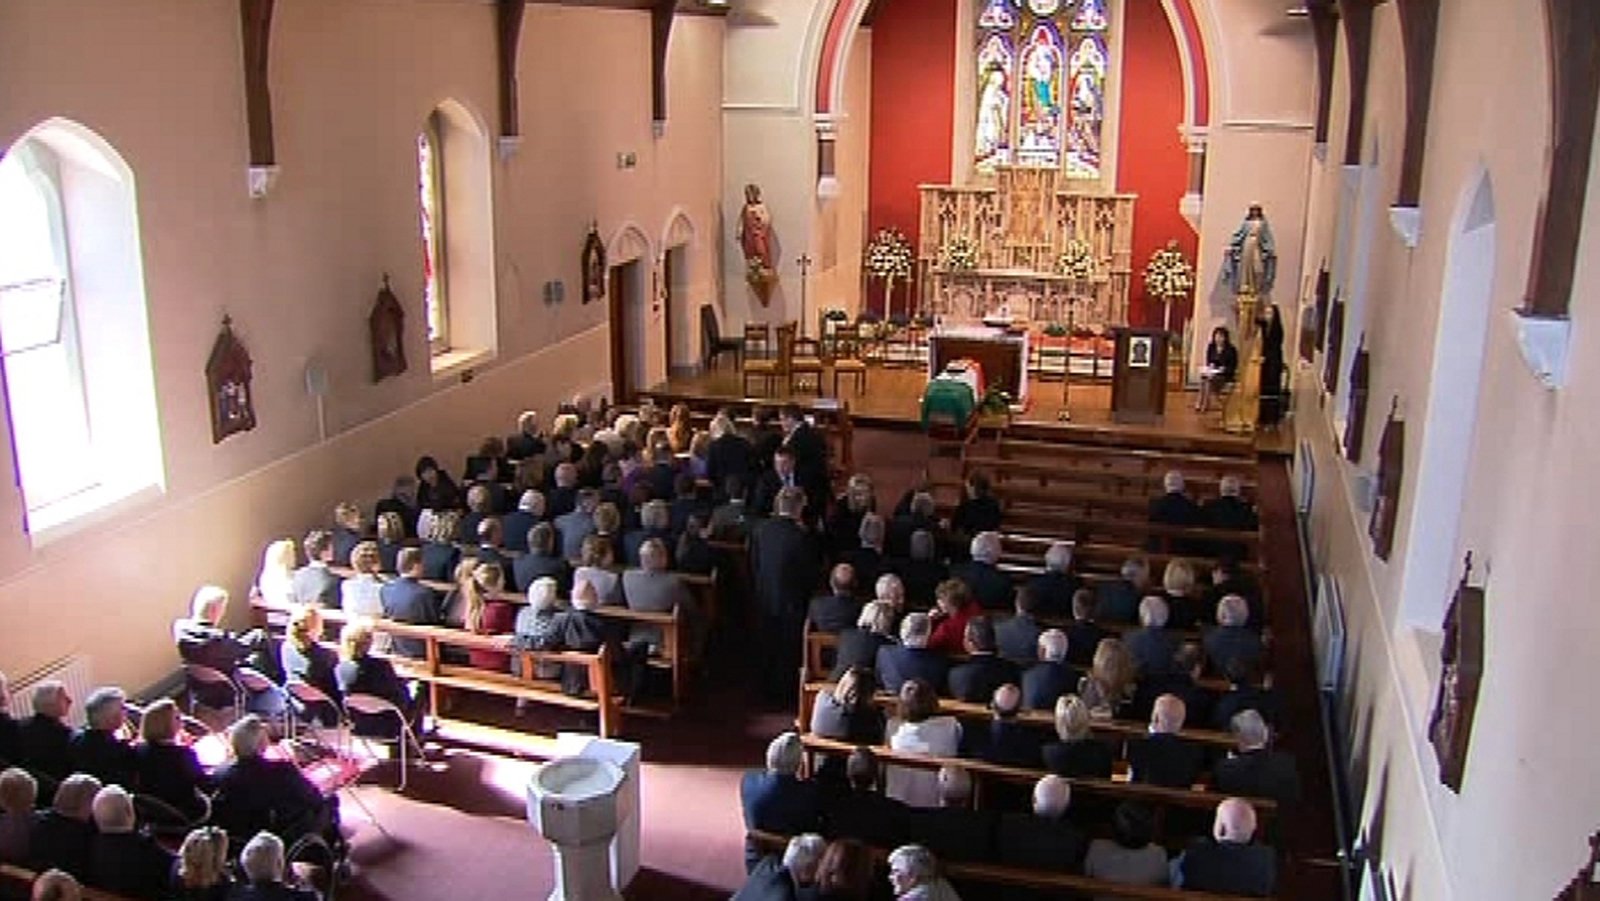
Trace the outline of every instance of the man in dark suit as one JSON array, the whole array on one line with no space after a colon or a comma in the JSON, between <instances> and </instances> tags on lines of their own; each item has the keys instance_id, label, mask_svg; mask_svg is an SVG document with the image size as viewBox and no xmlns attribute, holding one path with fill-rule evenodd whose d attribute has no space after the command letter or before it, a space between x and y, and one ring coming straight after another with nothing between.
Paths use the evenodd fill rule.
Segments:
<instances>
[{"instance_id":1,"label":"man in dark suit","mask_svg":"<svg viewBox=\"0 0 1600 901\"><path fill-rule=\"evenodd\" d=\"M560 540L560 551L565 560L574 561L581 558L584 540L596 530L594 514L600 502L599 493L593 489L580 489L577 495L577 506L572 510L555 518L553 522Z\"/></svg>"},{"instance_id":2,"label":"man in dark suit","mask_svg":"<svg viewBox=\"0 0 1600 901\"><path fill-rule=\"evenodd\" d=\"M72 736L67 753L74 771L94 775L107 785L115 784L135 789L138 783L139 761L134 748L117 735L126 723L125 695L120 688L105 687L94 690L84 702L86 725Z\"/></svg>"},{"instance_id":3,"label":"man in dark suit","mask_svg":"<svg viewBox=\"0 0 1600 901\"><path fill-rule=\"evenodd\" d=\"M528 548L527 539L529 533L534 526L545 519L545 498L541 492L532 489L523 492L518 501L517 509L505 515L501 521L504 547L510 551L526 552Z\"/></svg>"},{"instance_id":4,"label":"man in dark suit","mask_svg":"<svg viewBox=\"0 0 1600 901\"><path fill-rule=\"evenodd\" d=\"M175 857L152 837L138 833L133 798L120 784L110 784L100 790L91 803L97 834L91 844L89 884L104 891L131 898L158 899L167 897Z\"/></svg>"},{"instance_id":5,"label":"man in dark suit","mask_svg":"<svg viewBox=\"0 0 1600 901\"><path fill-rule=\"evenodd\" d=\"M981 736L978 756L991 763L1006 766L1038 769L1042 760L1043 730L1020 722L1018 716L1021 710L1022 692L1015 684L1006 684L994 691L990 706L992 714L986 735Z\"/></svg>"},{"instance_id":6,"label":"man in dark suit","mask_svg":"<svg viewBox=\"0 0 1600 901\"><path fill-rule=\"evenodd\" d=\"M964 646L969 659L951 669L947 680L950 696L958 700L979 703L987 702L1001 685L1019 682L1019 672L1016 665L999 657L996 652L994 630L989 617L977 616L967 622L964 635Z\"/></svg>"},{"instance_id":7,"label":"man in dark suit","mask_svg":"<svg viewBox=\"0 0 1600 901\"><path fill-rule=\"evenodd\" d=\"M859 545L841 556L843 560L850 563L855 572L857 586L864 591L871 591L881 574L886 573L885 542L885 521L877 513L869 512L862 516L857 535Z\"/></svg>"},{"instance_id":8,"label":"man in dark suit","mask_svg":"<svg viewBox=\"0 0 1600 901\"><path fill-rule=\"evenodd\" d=\"M904 557L910 555L910 538L917 531L927 531L936 539L941 533L941 527L936 514L936 502L932 494L924 489L909 494L909 502L905 511L896 511L889 524L887 551L893 557ZM930 552L929 560L938 555Z\"/></svg>"},{"instance_id":9,"label":"man in dark suit","mask_svg":"<svg viewBox=\"0 0 1600 901\"><path fill-rule=\"evenodd\" d=\"M1073 620L1065 629L1068 641L1068 662L1081 667L1089 666L1101 640L1114 634L1096 623L1097 600L1091 588L1081 588L1073 594L1072 609Z\"/></svg>"},{"instance_id":10,"label":"man in dark suit","mask_svg":"<svg viewBox=\"0 0 1600 901\"><path fill-rule=\"evenodd\" d=\"M1190 788L1204 767L1205 753L1203 748L1180 737L1179 733L1184 724L1185 704L1179 697L1168 694L1157 698L1152 711L1149 736L1128 742L1128 756L1133 781L1173 788Z\"/></svg>"},{"instance_id":11,"label":"man in dark suit","mask_svg":"<svg viewBox=\"0 0 1600 901\"><path fill-rule=\"evenodd\" d=\"M1153 524L1178 527L1196 527L1204 524L1201 508L1185 493L1185 479L1178 470L1171 470L1164 475L1163 482L1164 494L1149 503L1148 521ZM1205 550L1189 541L1174 540L1169 544L1173 553L1198 553ZM1147 542L1147 550L1154 551L1162 550L1163 536L1152 535Z\"/></svg>"},{"instance_id":12,"label":"man in dark suit","mask_svg":"<svg viewBox=\"0 0 1600 901\"><path fill-rule=\"evenodd\" d=\"M250 663L263 672L272 672L275 668L265 652L268 646L267 635L257 628L239 636L219 627L225 613L229 595L226 590L216 586L207 585L197 589L192 600L191 617L176 620L172 628L179 655L185 663L208 667L231 677L241 664ZM236 698L230 686L190 685L200 703L218 709L231 708Z\"/></svg>"},{"instance_id":13,"label":"man in dark suit","mask_svg":"<svg viewBox=\"0 0 1600 901\"><path fill-rule=\"evenodd\" d=\"M553 474L554 483L546 498L546 513L552 522L576 509L580 490L578 468L571 462L561 462L555 468Z\"/></svg>"},{"instance_id":14,"label":"man in dark suit","mask_svg":"<svg viewBox=\"0 0 1600 901\"><path fill-rule=\"evenodd\" d=\"M677 574L669 570L670 559L664 541L653 537L645 542L639 553L641 564L639 568L626 570L621 577L623 594L628 608L635 611L653 613L670 613L676 610L687 627L689 647L681 649L693 659L698 658L704 630L700 611L692 594ZM660 648L664 641L660 627L646 624L634 624L629 641L640 641L654 648Z\"/></svg>"},{"instance_id":15,"label":"man in dark suit","mask_svg":"<svg viewBox=\"0 0 1600 901\"><path fill-rule=\"evenodd\" d=\"M546 521L535 525L528 533L529 552L517 558L513 564L514 583L517 591L525 591L539 578L548 577L556 580L562 597L571 592L572 568L566 560L555 553L556 534L553 526Z\"/></svg>"},{"instance_id":16,"label":"man in dark suit","mask_svg":"<svg viewBox=\"0 0 1600 901\"><path fill-rule=\"evenodd\" d=\"M713 486L724 487L729 477L737 476L742 480L748 480L751 476L754 451L749 441L739 434L727 410L720 410L712 420L709 428L711 440L707 450L707 477Z\"/></svg>"},{"instance_id":17,"label":"man in dark suit","mask_svg":"<svg viewBox=\"0 0 1600 901\"><path fill-rule=\"evenodd\" d=\"M440 619L440 599L435 591L420 582L424 568L421 549L416 547L405 547L400 550L397 559L398 578L384 584L378 593L385 618L399 622L420 625L437 625ZM394 652L409 658L420 659L426 654L426 642L419 639L394 637L391 645Z\"/></svg>"},{"instance_id":18,"label":"man in dark suit","mask_svg":"<svg viewBox=\"0 0 1600 901\"><path fill-rule=\"evenodd\" d=\"M308 833L328 835L337 831L336 809L300 771L291 760L268 760L262 754L271 740L265 722L252 713L238 721L228 732L236 760L217 771L212 822L234 836L268 830L291 841Z\"/></svg>"},{"instance_id":19,"label":"man in dark suit","mask_svg":"<svg viewBox=\"0 0 1600 901\"><path fill-rule=\"evenodd\" d=\"M502 553L503 534L500 518L488 515L477 524L477 545L466 552L465 556L475 558L479 564L493 564L499 566L503 574L510 574L512 567L511 559Z\"/></svg>"},{"instance_id":20,"label":"man in dark suit","mask_svg":"<svg viewBox=\"0 0 1600 901\"><path fill-rule=\"evenodd\" d=\"M240 868L244 878L228 894L229 901L319 901L320 895L314 890L290 887L284 881L287 868L283 840L269 832L261 832L248 841L240 855Z\"/></svg>"},{"instance_id":21,"label":"man in dark suit","mask_svg":"<svg viewBox=\"0 0 1600 901\"><path fill-rule=\"evenodd\" d=\"M1248 626L1249 608L1245 599L1237 595L1227 595L1219 601L1216 610L1217 626L1207 631L1203 639L1203 644L1211 669L1216 672L1224 672L1232 665L1243 665L1252 669L1262 660L1264 649L1261 634Z\"/></svg>"},{"instance_id":22,"label":"man in dark suit","mask_svg":"<svg viewBox=\"0 0 1600 901\"><path fill-rule=\"evenodd\" d=\"M940 806L935 808L908 808L906 826L908 840L926 847L940 860L962 862L987 862L993 859L997 814L992 810L971 810L972 785L970 776L964 768L944 767L938 771L938 782Z\"/></svg>"},{"instance_id":23,"label":"man in dark suit","mask_svg":"<svg viewBox=\"0 0 1600 901\"><path fill-rule=\"evenodd\" d=\"M307 564L294 571L291 577L291 593L297 603L336 607L340 606L340 590L341 578L329 569L334 557L332 536L325 530L311 530L304 539L303 544Z\"/></svg>"},{"instance_id":24,"label":"man in dark suit","mask_svg":"<svg viewBox=\"0 0 1600 901\"><path fill-rule=\"evenodd\" d=\"M812 598L808 607L808 619L814 632L837 633L855 626L861 614L862 604L855 596L856 581L853 567L847 563L841 563L832 568L829 581L831 594Z\"/></svg>"},{"instance_id":25,"label":"man in dark suit","mask_svg":"<svg viewBox=\"0 0 1600 901\"><path fill-rule=\"evenodd\" d=\"M771 469L776 451L783 444L785 433L778 424L775 411L764 405L756 405L752 410L753 427L748 439L752 447L751 476L757 476Z\"/></svg>"},{"instance_id":26,"label":"man in dark suit","mask_svg":"<svg viewBox=\"0 0 1600 901\"><path fill-rule=\"evenodd\" d=\"M1301 786L1296 763L1292 755L1269 749L1270 732L1261 715L1256 710L1244 710L1233 717L1231 727L1238 749L1213 766L1215 790L1232 795L1273 799L1281 806L1297 803L1301 797Z\"/></svg>"},{"instance_id":27,"label":"man in dark suit","mask_svg":"<svg viewBox=\"0 0 1600 901\"><path fill-rule=\"evenodd\" d=\"M657 499L646 502L639 510L640 528L628 530L622 535L622 564L626 566L640 566L639 549L647 541L653 539L660 540L669 550L676 542L671 530L671 505L666 501Z\"/></svg>"},{"instance_id":28,"label":"man in dark suit","mask_svg":"<svg viewBox=\"0 0 1600 901\"><path fill-rule=\"evenodd\" d=\"M746 772L741 779L740 796L746 829L793 835L817 829L820 821L822 800L816 784L799 776L803 761L804 745L796 732L784 732L770 742L766 752L765 770ZM751 870L760 858L758 848L746 842L746 871Z\"/></svg>"},{"instance_id":29,"label":"man in dark suit","mask_svg":"<svg viewBox=\"0 0 1600 901\"><path fill-rule=\"evenodd\" d=\"M31 698L33 714L19 724L17 738L17 759L13 762L27 769L44 773L58 780L62 779L73 771L69 753L73 730L64 722L73 700L60 681L48 680L39 683L33 688Z\"/></svg>"},{"instance_id":30,"label":"man in dark suit","mask_svg":"<svg viewBox=\"0 0 1600 901\"><path fill-rule=\"evenodd\" d=\"M1001 527L1002 511L998 500L992 496L989 477L981 471L975 471L968 476L964 486L964 495L951 518L951 527L958 539L968 539L985 532L997 532Z\"/></svg>"},{"instance_id":31,"label":"man in dark suit","mask_svg":"<svg viewBox=\"0 0 1600 901\"><path fill-rule=\"evenodd\" d=\"M1173 658L1179 646L1179 638L1166 628L1168 617L1168 609L1165 599L1153 595L1143 599L1139 605L1141 628L1125 633L1122 640L1142 679L1170 672L1174 666Z\"/></svg>"},{"instance_id":32,"label":"man in dark suit","mask_svg":"<svg viewBox=\"0 0 1600 901\"><path fill-rule=\"evenodd\" d=\"M1028 587L1037 598L1037 615L1050 618L1065 618L1072 614L1072 601L1081 584L1079 579L1071 573L1073 557L1073 544L1066 542L1054 542L1044 556L1045 572L1035 577L1029 582Z\"/></svg>"},{"instance_id":33,"label":"man in dark suit","mask_svg":"<svg viewBox=\"0 0 1600 901\"><path fill-rule=\"evenodd\" d=\"M879 774L876 757L867 748L856 748L846 760L847 787L841 791L824 797L823 814L827 833L838 838L853 838L871 847L892 848L906 842L907 810L905 805L880 793L874 786Z\"/></svg>"},{"instance_id":34,"label":"man in dark suit","mask_svg":"<svg viewBox=\"0 0 1600 901\"><path fill-rule=\"evenodd\" d=\"M1066 818L1071 799L1071 784L1059 775L1049 775L1040 779L1034 787L1032 813L1005 813L1000 818L997 836L997 856L1000 863L1008 866L1059 872L1075 872L1080 870L1086 849L1086 839Z\"/></svg>"},{"instance_id":35,"label":"man in dark suit","mask_svg":"<svg viewBox=\"0 0 1600 901\"><path fill-rule=\"evenodd\" d=\"M792 403L784 405L780 413L780 424L785 436L782 445L794 455L796 475L800 484L806 491L814 512L820 513L822 504L831 496L827 441L820 431L808 422L798 406Z\"/></svg>"},{"instance_id":36,"label":"man in dark suit","mask_svg":"<svg viewBox=\"0 0 1600 901\"><path fill-rule=\"evenodd\" d=\"M948 660L941 654L926 647L932 631L932 623L927 613L913 612L903 619L900 629L900 643L887 645L879 648L874 669L881 687L897 694L905 682L914 679L921 679L935 686L945 685L949 667Z\"/></svg>"},{"instance_id":37,"label":"man in dark suit","mask_svg":"<svg viewBox=\"0 0 1600 901\"><path fill-rule=\"evenodd\" d=\"M1154 674L1139 680L1131 708L1126 715L1137 718L1147 718L1152 714L1156 700L1164 694L1174 695L1184 702L1185 720L1196 724L1209 722L1216 697L1214 693L1200 684L1204 660L1198 645L1193 642L1184 642L1174 654L1172 668L1167 671Z\"/></svg>"},{"instance_id":38,"label":"man in dark suit","mask_svg":"<svg viewBox=\"0 0 1600 901\"><path fill-rule=\"evenodd\" d=\"M92 874L91 863L92 846L96 832L92 814L93 800L102 787L98 779L87 774L72 774L61 781L52 800L51 806L36 817L29 839L29 863L37 869L53 868L65 871L86 883Z\"/></svg>"},{"instance_id":39,"label":"man in dark suit","mask_svg":"<svg viewBox=\"0 0 1600 901\"><path fill-rule=\"evenodd\" d=\"M810 490L805 488L798 474L796 459L787 447L781 447L776 451L772 460L772 466L759 477L754 493L753 510L759 516L773 516L777 495L786 488L796 488L806 491L806 521L811 521L810 513L817 501L810 496Z\"/></svg>"},{"instance_id":40,"label":"man in dark suit","mask_svg":"<svg viewBox=\"0 0 1600 901\"><path fill-rule=\"evenodd\" d=\"M805 494L796 487L779 492L775 505L775 516L760 524L751 535L749 551L753 586L761 625L758 639L761 643L762 683L769 698L777 699L792 695L795 677L800 663L800 645L809 597L820 565L815 541L800 522L805 501Z\"/></svg>"},{"instance_id":41,"label":"man in dark suit","mask_svg":"<svg viewBox=\"0 0 1600 901\"><path fill-rule=\"evenodd\" d=\"M513 462L541 456L546 452L547 446L542 432L539 427L538 415L536 411L526 411L518 416L516 433L506 438L505 443L506 458Z\"/></svg>"},{"instance_id":42,"label":"man in dark suit","mask_svg":"<svg viewBox=\"0 0 1600 901\"><path fill-rule=\"evenodd\" d=\"M652 499L669 502L674 497L677 472L673 452L670 444L663 442L658 444L649 451L650 466L645 475Z\"/></svg>"},{"instance_id":43,"label":"man in dark suit","mask_svg":"<svg viewBox=\"0 0 1600 901\"><path fill-rule=\"evenodd\" d=\"M809 901L816 896L815 882L817 869L827 845L823 837L814 833L804 833L791 838L782 857L767 855L750 867L746 882L733 896L732 901Z\"/></svg>"},{"instance_id":44,"label":"man in dark suit","mask_svg":"<svg viewBox=\"0 0 1600 901\"><path fill-rule=\"evenodd\" d=\"M1037 597L1028 585L1016 590L1013 616L996 622L995 629L998 654L1003 658L1024 666L1038 659L1038 640L1043 629L1034 617L1037 610Z\"/></svg>"},{"instance_id":45,"label":"man in dark suit","mask_svg":"<svg viewBox=\"0 0 1600 901\"><path fill-rule=\"evenodd\" d=\"M1014 591L1011 578L996 567L1003 551L999 532L987 531L976 535L970 542L970 561L952 567L951 575L967 584L972 597L986 610L1005 611L1012 608Z\"/></svg>"},{"instance_id":46,"label":"man in dark suit","mask_svg":"<svg viewBox=\"0 0 1600 901\"><path fill-rule=\"evenodd\" d=\"M1230 728L1233 715L1244 710L1256 710L1271 727L1279 722L1280 703L1275 690L1258 685L1259 675L1257 669L1241 659L1223 670L1223 674L1230 686L1217 700L1212 711L1211 726L1221 731Z\"/></svg>"},{"instance_id":47,"label":"man in dark suit","mask_svg":"<svg viewBox=\"0 0 1600 901\"><path fill-rule=\"evenodd\" d=\"M1037 651L1038 661L1023 671L1021 678L1022 703L1025 708L1033 710L1053 710L1057 699L1064 694L1075 693L1081 675L1078 670L1067 662L1070 647L1068 635L1060 630L1050 628L1040 635Z\"/></svg>"},{"instance_id":48,"label":"man in dark suit","mask_svg":"<svg viewBox=\"0 0 1600 901\"><path fill-rule=\"evenodd\" d=\"M905 589L907 602L917 606L932 606L938 585L950 577L948 567L936 559L936 539L934 533L926 530L917 530L909 536L909 559L893 561L889 568L899 576Z\"/></svg>"},{"instance_id":49,"label":"man in dark suit","mask_svg":"<svg viewBox=\"0 0 1600 901\"><path fill-rule=\"evenodd\" d=\"M1137 623L1139 602L1150 592L1150 575L1148 562L1140 556L1123 561L1117 580L1100 584L1097 596L1096 617L1103 621L1115 623Z\"/></svg>"},{"instance_id":50,"label":"man in dark suit","mask_svg":"<svg viewBox=\"0 0 1600 901\"><path fill-rule=\"evenodd\" d=\"M1202 508L1202 520L1208 528L1238 531L1256 531L1259 527L1259 516L1253 507L1242 498L1241 481L1237 476L1229 475L1219 479L1219 497L1208 500Z\"/></svg>"},{"instance_id":51,"label":"man in dark suit","mask_svg":"<svg viewBox=\"0 0 1600 901\"><path fill-rule=\"evenodd\" d=\"M1276 884L1276 854L1272 848L1251 843L1256 829L1256 816L1253 806L1239 798L1229 798L1218 804L1212 838L1196 840L1173 864L1174 886L1192 890L1266 897L1272 895Z\"/></svg>"}]
</instances>

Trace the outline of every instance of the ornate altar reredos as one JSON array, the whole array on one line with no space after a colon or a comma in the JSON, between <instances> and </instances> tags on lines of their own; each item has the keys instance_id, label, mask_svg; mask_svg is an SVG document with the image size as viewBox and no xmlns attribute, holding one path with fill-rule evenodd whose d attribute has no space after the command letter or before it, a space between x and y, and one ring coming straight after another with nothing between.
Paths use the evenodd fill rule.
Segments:
<instances>
[{"instance_id":1,"label":"ornate altar reredos","mask_svg":"<svg viewBox=\"0 0 1600 901\"><path fill-rule=\"evenodd\" d=\"M1070 300L1078 300L1074 313L1078 326L1127 325L1129 289L1132 275L1131 244L1135 195L1070 191L1071 184L1057 169L1001 166L992 185L946 186L922 185L920 256L922 313L961 319L981 319L1005 304L1012 315L1046 323L1067 322ZM1060 274L1058 260L1074 240L1088 244L1096 269L1087 281ZM976 249L974 268L944 269L941 250L956 239L964 239Z\"/></svg>"}]
</instances>

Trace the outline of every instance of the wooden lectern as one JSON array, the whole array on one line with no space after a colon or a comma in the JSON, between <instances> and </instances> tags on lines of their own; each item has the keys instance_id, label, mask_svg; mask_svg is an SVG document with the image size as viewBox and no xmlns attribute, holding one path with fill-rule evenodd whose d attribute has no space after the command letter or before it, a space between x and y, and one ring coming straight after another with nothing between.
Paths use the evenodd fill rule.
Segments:
<instances>
[{"instance_id":1,"label":"wooden lectern","mask_svg":"<svg viewBox=\"0 0 1600 901\"><path fill-rule=\"evenodd\" d=\"M1123 327L1115 329L1116 345L1111 406L1113 420L1120 423L1159 423L1164 415L1168 366L1169 334L1160 328Z\"/></svg>"}]
</instances>

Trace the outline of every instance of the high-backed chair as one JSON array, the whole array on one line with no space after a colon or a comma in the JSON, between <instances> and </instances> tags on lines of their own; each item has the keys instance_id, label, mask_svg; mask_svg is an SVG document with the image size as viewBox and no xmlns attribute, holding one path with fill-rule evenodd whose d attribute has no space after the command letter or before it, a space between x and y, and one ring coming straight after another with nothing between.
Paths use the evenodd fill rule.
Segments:
<instances>
[{"instance_id":1,"label":"high-backed chair","mask_svg":"<svg viewBox=\"0 0 1600 901\"><path fill-rule=\"evenodd\" d=\"M791 323L789 327L791 338L791 353L788 372L788 386L791 394L799 392L803 383L809 380L817 396L823 396L822 381L824 366L818 339L807 337L792 337L795 327Z\"/></svg>"},{"instance_id":2,"label":"high-backed chair","mask_svg":"<svg viewBox=\"0 0 1600 901\"><path fill-rule=\"evenodd\" d=\"M785 347L782 337L782 326L780 326L777 354L773 350L770 326L764 323L749 323L744 328L744 346L741 377L743 393L751 395L750 385L753 378L762 379L764 389L763 396L771 393L774 379L779 378L788 370L782 366Z\"/></svg>"},{"instance_id":3,"label":"high-backed chair","mask_svg":"<svg viewBox=\"0 0 1600 901\"><path fill-rule=\"evenodd\" d=\"M703 304L700 308L700 315L702 334L702 367L706 370L714 369L717 361L722 355L732 353L736 368L741 365L744 351L744 341L738 338L726 338L721 335L715 310L711 304Z\"/></svg>"},{"instance_id":4,"label":"high-backed chair","mask_svg":"<svg viewBox=\"0 0 1600 901\"><path fill-rule=\"evenodd\" d=\"M834 344L833 373L833 392L836 397L840 396L840 382L842 376L856 380L857 396L865 393L867 380L867 367L863 357L863 341L859 324L840 324L835 326L833 340Z\"/></svg>"}]
</instances>

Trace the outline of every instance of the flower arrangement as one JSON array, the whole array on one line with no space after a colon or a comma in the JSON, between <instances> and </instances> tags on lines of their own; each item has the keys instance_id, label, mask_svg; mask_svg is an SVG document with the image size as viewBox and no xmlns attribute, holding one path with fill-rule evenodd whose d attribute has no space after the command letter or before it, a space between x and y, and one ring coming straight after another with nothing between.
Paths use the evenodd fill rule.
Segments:
<instances>
[{"instance_id":1,"label":"flower arrangement","mask_svg":"<svg viewBox=\"0 0 1600 901\"><path fill-rule=\"evenodd\" d=\"M1043 328L1043 334L1048 337L1057 338L1065 337L1068 332L1066 326L1060 323L1052 323Z\"/></svg>"},{"instance_id":2,"label":"flower arrangement","mask_svg":"<svg viewBox=\"0 0 1600 901\"><path fill-rule=\"evenodd\" d=\"M767 266L759 257L752 257L747 261L746 274L746 281L752 289L764 304L768 302L777 280L777 274L775 270Z\"/></svg>"},{"instance_id":3,"label":"flower arrangement","mask_svg":"<svg viewBox=\"0 0 1600 901\"><path fill-rule=\"evenodd\" d=\"M907 237L898 228L888 227L879 230L867 244L865 266L871 276L891 281L910 278L913 265L913 252Z\"/></svg>"},{"instance_id":4,"label":"flower arrangement","mask_svg":"<svg viewBox=\"0 0 1600 901\"><path fill-rule=\"evenodd\" d=\"M1147 294L1151 297L1164 300L1172 300L1187 296L1194 288L1194 271L1192 265L1185 259L1174 240L1153 255L1144 270L1144 282Z\"/></svg>"},{"instance_id":5,"label":"flower arrangement","mask_svg":"<svg viewBox=\"0 0 1600 901\"><path fill-rule=\"evenodd\" d=\"M963 235L953 237L940 248L940 263L942 268L951 271L971 271L977 267L977 248L975 242L969 237Z\"/></svg>"},{"instance_id":6,"label":"flower arrangement","mask_svg":"<svg viewBox=\"0 0 1600 901\"><path fill-rule=\"evenodd\" d=\"M1058 271L1063 275L1073 279L1086 281L1092 278L1095 272L1095 263L1093 252L1088 243L1078 239L1072 239L1057 260Z\"/></svg>"}]
</instances>

